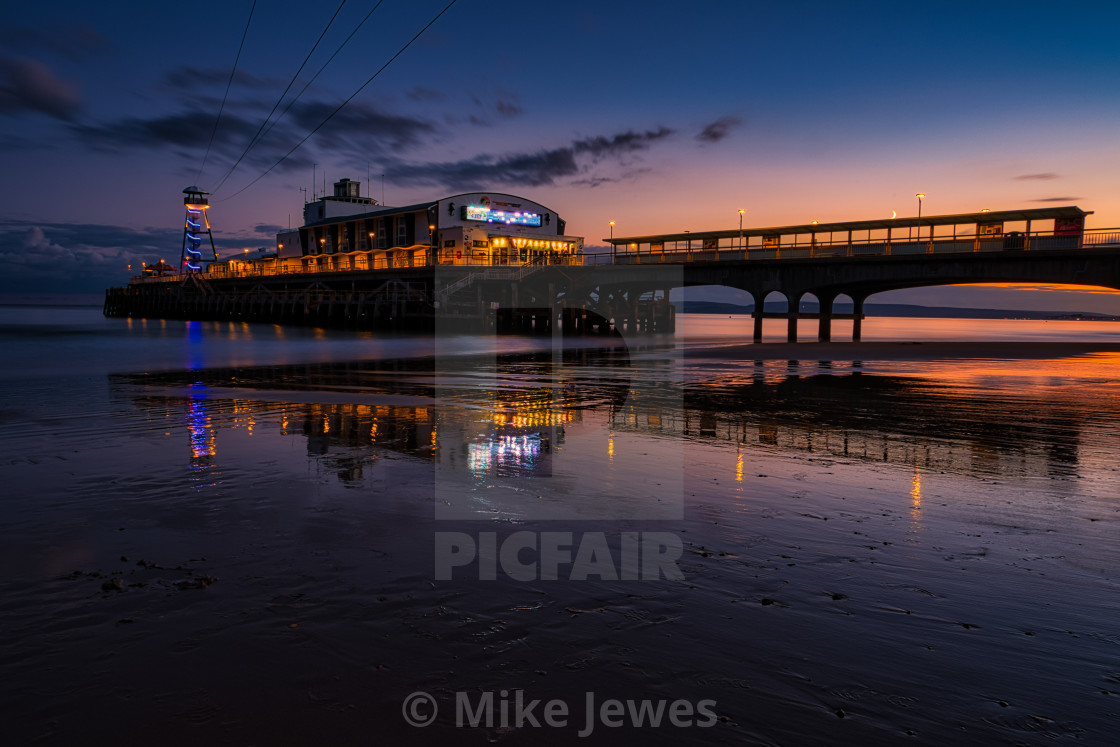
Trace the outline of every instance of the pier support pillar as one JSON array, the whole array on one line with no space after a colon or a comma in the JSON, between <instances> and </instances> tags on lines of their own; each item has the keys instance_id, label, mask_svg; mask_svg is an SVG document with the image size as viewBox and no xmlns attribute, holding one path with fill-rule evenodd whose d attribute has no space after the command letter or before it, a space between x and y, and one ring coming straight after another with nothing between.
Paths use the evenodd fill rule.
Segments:
<instances>
[{"instance_id":1,"label":"pier support pillar","mask_svg":"<svg viewBox=\"0 0 1120 747\"><path fill-rule=\"evenodd\" d=\"M852 338L853 342L859 342L861 339L862 317L863 317L864 296L853 296L853 334Z\"/></svg>"},{"instance_id":2,"label":"pier support pillar","mask_svg":"<svg viewBox=\"0 0 1120 747\"><path fill-rule=\"evenodd\" d=\"M819 308L819 317L818 342L831 342L831 324L835 294L818 294Z\"/></svg>"},{"instance_id":3,"label":"pier support pillar","mask_svg":"<svg viewBox=\"0 0 1120 747\"><path fill-rule=\"evenodd\" d=\"M762 343L763 321L763 313L764 311L763 304L765 293L751 293L753 308L753 334L752 338L754 343Z\"/></svg>"},{"instance_id":4,"label":"pier support pillar","mask_svg":"<svg viewBox=\"0 0 1120 747\"><path fill-rule=\"evenodd\" d=\"M804 292L797 292L795 293L787 293L787 341L791 343L797 342L797 330L800 305Z\"/></svg>"}]
</instances>

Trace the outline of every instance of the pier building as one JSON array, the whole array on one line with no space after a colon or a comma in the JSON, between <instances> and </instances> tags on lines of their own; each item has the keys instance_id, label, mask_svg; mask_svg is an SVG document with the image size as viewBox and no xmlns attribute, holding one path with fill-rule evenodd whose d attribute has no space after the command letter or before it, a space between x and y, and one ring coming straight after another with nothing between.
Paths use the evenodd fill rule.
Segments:
<instances>
[{"instance_id":1,"label":"pier building","mask_svg":"<svg viewBox=\"0 0 1120 747\"><path fill-rule=\"evenodd\" d=\"M763 318L782 315L787 321L788 341L797 341L799 319L818 319L818 340L831 341L833 318L853 318L853 340L860 340L865 299L878 292L927 286L1001 282L1092 285L1120 289L1120 229L1085 229L1086 210L1067 206L651 235L604 238L608 251L584 252L582 237L566 235L566 223L554 210L525 198L499 193L467 193L402 207L387 207L357 196L356 183L344 180L335 184L335 193L307 204L307 222L298 229L278 235L275 254L230 257L195 272L149 272L106 294L107 316L145 316L254 321L401 330L452 329L545 334L668 332L675 326L669 291L686 286L724 286L747 291L754 303L754 320L743 336L761 342ZM786 301L786 312L764 311L772 293ZM821 310L816 315L801 312L802 301L815 296ZM846 296L853 313L834 314L832 304Z\"/></svg>"},{"instance_id":2,"label":"pier building","mask_svg":"<svg viewBox=\"0 0 1120 747\"><path fill-rule=\"evenodd\" d=\"M565 235L566 223L554 210L524 197L492 192L466 193L401 207L387 207L359 194L359 183L346 178L334 183L334 192L304 205L304 226L276 234L276 257L250 261L236 256L226 267L216 266L209 271L210 277L228 277L246 273L281 274L424 267L433 265L484 266L517 266L525 264L572 264L579 260L583 247L583 237Z\"/></svg>"}]
</instances>

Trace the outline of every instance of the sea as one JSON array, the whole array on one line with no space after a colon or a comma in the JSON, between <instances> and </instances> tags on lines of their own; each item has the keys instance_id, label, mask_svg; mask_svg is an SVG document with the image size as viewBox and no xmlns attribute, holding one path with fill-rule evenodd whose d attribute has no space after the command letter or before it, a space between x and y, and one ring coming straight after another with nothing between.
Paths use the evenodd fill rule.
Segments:
<instances>
[{"instance_id":1,"label":"sea","mask_svg":"<svg viewBox=\"0 0 1120 747\"><path fill-rule=\"evenodd\" d=\"M484 336L403 336L258 324L103 318L99 307L0 306L0 440L3 488L0 500L0 692L8 744L984 744L1111 744L1120 726L1120 345L1119 322L866 318L861 344L789 346L783 320L767 320L763 345L750 345L751 318L680 314L675 335L574 340ZM850 322L838 321L832 339L850 339ZM805 320L802 339L815 340L815 322Z\"/></svg>"}]
</instances>

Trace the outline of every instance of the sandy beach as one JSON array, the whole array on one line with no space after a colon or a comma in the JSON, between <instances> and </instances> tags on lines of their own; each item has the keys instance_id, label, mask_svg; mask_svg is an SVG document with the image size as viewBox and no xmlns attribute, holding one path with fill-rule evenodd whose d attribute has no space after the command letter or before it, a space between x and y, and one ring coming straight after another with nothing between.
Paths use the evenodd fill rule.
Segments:
<instances>
[{"instance_id":1,"label":"sandy beach","mask_svg":"<svg viewBox=\"0 0 1120 747\"><path fill-rule=\"evenodd\" d=\"M675 362L656 346L523 354L283 363L73 375L11 381L0 407L7 485L2 549L4 701L16 743L330 744L876 744L1107 743L1115 730L1120 673L1114 626L1120 560L1115 543L1119 392L1107 344L769 344L751 346L683 345ZM517 699L562 702L570 715L563 726L502 721L501 702L514 711ZM628 546L646 539L680 552L651 579L627 564ZM686 720L635 723L627 704L688 710ZM489 692L496 705L492 724L460 725L460 699L475 708ZM449 536L478 545L477 556L441 567L440 546ZM404 717L415 693L430 695L435 721L419 728ZM565 550L550 577L546 547L559 537ZM620 701L622 721L601 714L610 700Z\"/></svg>"}]
</instances>

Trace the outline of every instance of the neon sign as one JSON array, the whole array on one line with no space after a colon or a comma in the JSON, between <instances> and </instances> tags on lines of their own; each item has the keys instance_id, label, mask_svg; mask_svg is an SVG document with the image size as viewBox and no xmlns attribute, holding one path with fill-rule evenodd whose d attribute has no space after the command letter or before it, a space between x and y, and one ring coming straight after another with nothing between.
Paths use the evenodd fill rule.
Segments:
<instances>
[{"instance_id":1,"label":"neon sign","mask_svg":"<svg viewBox=\"0 0 1120 747\"><path fill-rule=\"evenodd\" d=\"M197 220L200 216L204 217L200 209L188 206L187 210L186 253L188 257L183 260L186 267L193 271L200 271L202 263L201 237L191 233L191 230L200 231L201 225ZM193 260L199 264L192 264L190 260Z\"/></svg>"},{"instance_id":2,"label":"neon sign","mask_svg":"<svg viewBox=\"0 0 1120 747\"><path fill-rule=\"evenodd\" d=\"M481 206L464 206L463 211L463 219L468 220L489 223L500 223L508 225L521 225L538 227L542 226L542 218L540 214L530 212L497 210Z\"/></svg>"}]
</instances>

